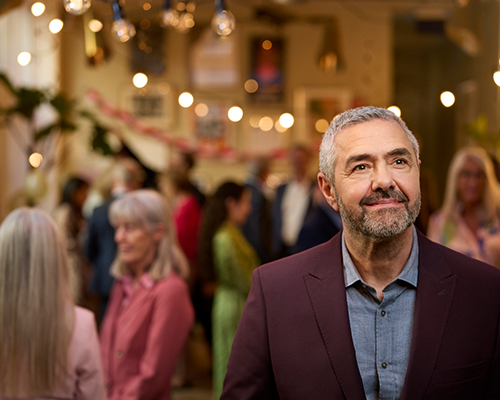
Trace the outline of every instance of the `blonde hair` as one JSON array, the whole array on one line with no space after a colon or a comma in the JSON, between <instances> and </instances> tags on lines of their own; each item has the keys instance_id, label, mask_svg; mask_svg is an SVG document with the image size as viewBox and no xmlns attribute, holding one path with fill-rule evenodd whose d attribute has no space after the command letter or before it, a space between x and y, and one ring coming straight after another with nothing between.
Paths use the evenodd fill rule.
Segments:
<instances>
[{"instance_id":1,"label":"blonde hair","mask_svg":"<svg viewBox=\"0 0 500 400\"><path fill-rule=\"evenodd\" d=\"M10 213L0 227L0 398L8 397L37 397L51 395L57 384L67 377L68 369L68 349L74 325L74 309L70 298L68 278L68 261L59 231L54 221L44 211L22 207Z\"/></svg>"},{"instance_id":2,"label":"blonde hair","mask_svg":"<svg viewBox=\"0 0 500 400\"><path fill-rule=\"evenodd\" d=\"M459 204L457 183L460 172L466 161L470 159L477 163L485 173L486 180L484 193L482 201L479 207L479 216L483 222L489 222L493 220L497 217L500 210L500 191L499 184L495 175L493 163L485 150L478 147L465 147L456 152L452 160L449 168L446 186L445 196L442 209L444 216L446 220L456 221L456 214L458 211L458 204Z\"/></svg>"},{"instance_id":3,"label":"blonde hair","mask_svg":"<svg viewBox=\"0 0 500 400\"><path fill-rule=\"evenodd\" d=\"M155 282L166 277L173 270L183 278L187 278L189 271L188 262L178 243L176 232L174 228L168 205L160 194L153 190L142 189L127 193L122 197L114 201L111 205L109 215L111 224L116 227L119 223L128 223L149 231L153 231L157 228L158 224L163 224L164 228L164 235L160 240L157 248L155 258L148 272L151 277ZM121 260L119 251L111 268L111 275L118 278L131 272L129 266Z\"/></svg>"}]
</instances>

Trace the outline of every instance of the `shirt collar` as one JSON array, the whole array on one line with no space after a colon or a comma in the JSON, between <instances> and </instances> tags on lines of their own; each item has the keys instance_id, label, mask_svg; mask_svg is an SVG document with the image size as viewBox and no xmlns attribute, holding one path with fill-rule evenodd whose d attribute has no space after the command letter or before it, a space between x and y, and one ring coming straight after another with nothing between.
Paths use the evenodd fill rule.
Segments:
<instances>
[{"instance_id":1,"label":"shirt collar","mask_svg":"<svg viewBox=\"0 0 500 400\"><path fill-rule=\"evenodd\" d=\"M144 288L144 289L149 290L154 286L154 282L149 273L144 273L139 279L138 283ZM129 294L133 291L133 282L134 278L131 274L127 274L122 277L122 282L124 286L124 290Z\"/></svg>"},{"instance_id":2,"label":"shirt collar","mask_svg":"<svg viewBox=\"0 0 500 400\"><path fill-rule=\"evenodd\" d=\"M417 232L415 227L413 225L413 240L412 247L409 258L402 271L394 281L399 280L404 281L416 288L418 279L418 261L419 249ZM344 274L345 288L349 287L358 281L365 283L362 279L353 262L347 249L345 242L344 232L342 232L342 251Z\"/></svg>"}]
</instances>

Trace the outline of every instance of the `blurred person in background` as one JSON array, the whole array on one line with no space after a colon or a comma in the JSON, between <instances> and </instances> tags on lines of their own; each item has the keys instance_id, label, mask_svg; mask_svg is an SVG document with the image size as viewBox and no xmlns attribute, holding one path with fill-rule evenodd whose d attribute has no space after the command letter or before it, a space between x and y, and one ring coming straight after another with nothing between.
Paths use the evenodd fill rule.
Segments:
<instances>
[{"instance_id":1,"label":"blurred person in background","mask_svg":"<svg viewBox=\"0 0 500 400\"><path fill-rule=\"evenodd\" d=\"M281 258L293 254L295 245L301 228L305 218L311 209L312 205L312 193L315 182L308 174L308 170L310 162L311 156L309 149L302 145L294 145L290 151L290 162L292 170L292 175L290 180L286 183L279 186L276 191L276 199L274 203L272 219L273 229L273 248L274 258Z\"/></svg>"},{"instance_id":2,"label":"blurred person in background","mask_svg":"<svg viewBox=\"0 0 500 400\"><path fill-rule=\"evenodd\" d=\"M256 251L262 263L271 261L272 238L271 205L266 196L265 189L266 184L265 182L270 170L270 160L266 157L260 157L248 162L248 168L249 176L246 182L246 187L251 193L251 202L252 210L246 222L242 227L242 232Z\"/></svg>"},{"instance_id":3,"label":"blurred person in background","mask_svg":"<svg viewBox=\"0 0 500 400\"><path fill-rule=\"evenodd\" d=\"M205 204L206 198L204 194L200 190L190 179L190 174L196 163L195 155L191 152L187 151L178 151L172 155L169 165L170 170L178 172L189 184L189 190L198 200L200 206L201 208Z\"/></svg>"},{"instance_id":4,"label":"blurred person in background","mask_svg":"<svg viewBox=\"0 0 500 400\"><path fill-rule=\"evenodd\" d=\"M101 327L101 349L108 396L109 400L170 400L171 380L175 366L191 328L194 316L187 285L184 280L189 274L188 262L177 242L175 230L169 213L168 206L160 194L152 190L138 190L126 194L112 203L110 210L110 219L116 230L115 237L118 247L117 255L111 270L115 280L111 293L108 308Z\"/></svg>"},{"instance_id":5,"label":"blurred person in background","mask_svg":"<svg viewBox=\"0 0 500 400\"><path fill-rule=\"evenodd\" d=\"M100 299L99 321L101 321L104 315L109 297L113 279L110 273L110 268L115 258L117 248L114 238L114 229L110 222L108 214L111 204L118 198L129 192L141 188L144 178L143 169L134 159L118 159L110 171L111 177L111 197L93 211L88 223L88 231L84 247L84 251L92 266L92 272L89 287L89 292L98 294Z\"/></svg>"},{"instance_id":6,"label":"blurred person in background","mask_svg":"<svg viewBox=\"0 0 500 400\"><path fill-rule=\"evenodd\" d=\"M441 209L432 215L429 222L427 236L435 241L462 253L500 268L500 223L499 219L500 205L500 193L499 184L496 178L492 161L484 149L476 147L466 147L459 150L452 159L449 169L446 187L445 198Z\"/></svg>"},{"instance_id":7,"label":"blurred person in background","mask_svg":"<svg viewBox=\"0 0 500 400\"><path fill-rule=\"evenodd\" d=\"M97 311L96 309L91 307L91 302L88 290L88 284L90 276L90 265L83 251L83 246L87 230L87 226L86 221L82 213L82 208L87 196L89 185L87 181L77 177L73 177L67 180L63 190L61 203L57 206L52 215L58 226L64 238L68 255L70 278L70 287L74 303L79 305Z\"/></svg>"},{"instance_id":8,"label":"blurred person in background","mask_svg":"<svg viewBox=\"0 0 500 400\"><path fill-rule=\"evenodd\" d=\"M53 220L43 210L19 208L8 215L0 228L0 399L66 399L105 400L105 390L94 313L74 305L70 295L68 262L62 236Z\"/></svg>"},{"instance_id":9,"label":"blurred person in background","mask_svg":"<svg viewBox=\"0 0 500 400\"><path fill-rule=\"evenodd\" d=\"M251 192L243 186L233 182L224 182L215 192L204 211L200 236L200 260L204 268L212 273L217 284L214 297L212 313L212 329L213 381L214 398L218 399L221 394L232 344L241 315L250 289L252 272L260 263L256 252L243 235L240 228L246 221L251 211Z\"/></svg>"}]
</instances>

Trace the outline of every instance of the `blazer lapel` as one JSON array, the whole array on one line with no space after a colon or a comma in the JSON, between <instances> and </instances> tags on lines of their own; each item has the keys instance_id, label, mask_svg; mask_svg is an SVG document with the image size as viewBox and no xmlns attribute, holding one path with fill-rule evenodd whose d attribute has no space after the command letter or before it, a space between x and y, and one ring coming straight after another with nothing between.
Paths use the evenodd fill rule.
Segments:
<instances>
[{"instance_id":1,"label":"blazer lapel","mask_svg":"<svg viewBox=\"0 0 500 400\"><path fill-rule=\"evenodd\" d=\"M365 396L362 382L357 363L350 329L342 266L341 247L341 235L339 234L323 246L322 252L317 254L316 258L311 260L312 271L303 277L316 319L317 324L322 336L332 367L346 399L351 400L365 400Z\"/></svg>"},{"instance_id":2,"label":"blazer lapel","mask_svg":"<svg viewBox=\"0 0 500 400\"><path fill-rule=\"evenodd\" d=\"M440 253L433 251L434 244L419 233L419 271L412 337L409 363L402 393L401 400L416 400L422 398L429 383L433 372L452 301L454 292L456 278L446 266L446 261L440 257Z\"/></svg>"}]
</instances>

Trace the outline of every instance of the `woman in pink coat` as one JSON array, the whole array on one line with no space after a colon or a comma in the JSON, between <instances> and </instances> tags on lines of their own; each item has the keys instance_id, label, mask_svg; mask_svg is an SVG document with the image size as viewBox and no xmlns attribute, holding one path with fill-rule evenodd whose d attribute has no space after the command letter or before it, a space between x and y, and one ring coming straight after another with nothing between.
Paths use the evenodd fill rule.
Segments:
<instances>
[{"instance_id":1,"label":"woman in pink coat","mask_svg":"<svg viewBox=\"0 0 500 400\"><path fill-rule=\"evenodd\" d=\"M12 212L5 220L0 228L0 399L47 399L74 400L105 400L105 389L100 357L98 338L93 314L87 310L74 306L70 296L68 260L62 237L54 221L45 212L35 209L21 208Z\"/></svg>"},{"instance_id":2,"label":"woman in pink coat","mask_svg":"<svg viewBox=\"0 0 500 400\"><path fill-rule=\"evenodd\" d=\"M175 231L166 205L160 194L151 190L138 190L127 194L115 201L110 207L110 220L115 228L115 240L118 246L117 257L111 268L111 273L115 278L106 314L101 327L101 350L109 400L165 400L170 398L170 381L175 368L176 361L181 352L192 325L194 314L187 286L183 279L188 275L188 263L177 242Z\"/></svg>"}]
</instances>

